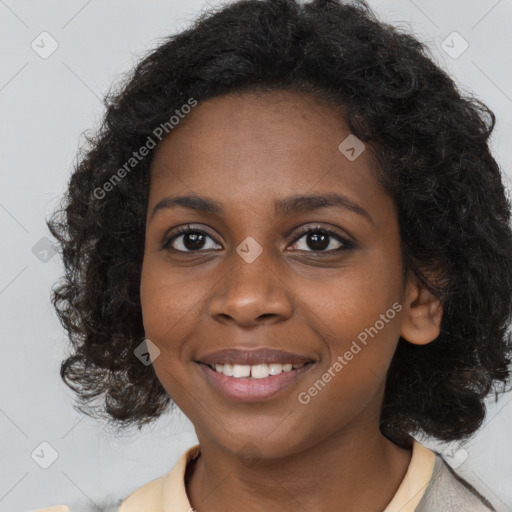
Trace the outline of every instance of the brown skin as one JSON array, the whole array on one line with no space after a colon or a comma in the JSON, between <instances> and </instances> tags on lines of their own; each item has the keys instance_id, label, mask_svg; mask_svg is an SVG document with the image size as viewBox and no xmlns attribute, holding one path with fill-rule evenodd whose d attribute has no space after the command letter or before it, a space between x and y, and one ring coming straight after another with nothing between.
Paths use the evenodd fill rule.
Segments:
<instances>
[{"instance_id":1,"label":"brown skin","mask_svg":"<svg viewBox=\"0 0 512 512\"><path fill-rule=\"evenodd\" d=\"M391 500L407 470L411 453L387 440L379 431L379 416L383 398L385 377L400 335L415 344L426 344L438 336L442 310L438 301L412 277L404 281L400 249L399 227L395 205L375 176L370 146L352 163L337 148L350 132L341 114L318 99L287 91L260 95L232 94L200 103L159 147L153 158L148 213L164 196L192 194L222 202L224 215L203 214L182 208L163 210L148 220L141 283L141 299L146 336L162 350L153 367L165 389L194 425L202 453L187 477L187 494L197 512L239 511L242 502L244 511L382 511ZM205 379L196 359L201 355L226 348L254 349L267 346L307 355L318 362L295 385L266 400L248 404L223 397ZM296 396L311 387L351 345L359 333L374 323L397 301L403 308L306 406ZM296 193L341 193L365 209L372 220L348 209L332 207L280 217L274 216L273 201ZM354 249L334 253L341 243L331 236L328 248L319 249L307 234L296 240L297 227L308 225L314 230L317 224L353 241ZM179 235L166 249L162 248L176 227L189 224L208 233L194 254L189 235ZM254 262L248 264L235 250L250 235L264 250Z\"/></svg>"}]
</instances>

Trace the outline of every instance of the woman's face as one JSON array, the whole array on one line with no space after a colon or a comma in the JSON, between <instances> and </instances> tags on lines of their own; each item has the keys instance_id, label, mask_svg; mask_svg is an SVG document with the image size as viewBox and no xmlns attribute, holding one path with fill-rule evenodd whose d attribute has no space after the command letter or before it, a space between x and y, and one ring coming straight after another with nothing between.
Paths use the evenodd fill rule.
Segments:
<instances>
[{"instance_id":1,"label":"woman's face","mask_svg":"<svg viewBox=\"0 0 512 512\"><path fill-rule=\"evenodd\" d=\"M341 432L368 432L378 428L385 376L401 332L405 287L401 263L399 227L394 203L374 176L370 148L357 145L340 113L310 97L287 92L259 95L225 95L197 104L183 124L158 147L153 159L141 284L141 302L146 337L161 351L153 363L157 376L170 396L194 424L200 442L213 442L234 454L254 445L263 457L276 457L300 451ZM339 196L327 205L316 199L290 199L299 196ZM162 199L191 196L193 198L155 209ZM284 356L269 351L251 359L258 349L273 349L290 353ZM219 366L220 373L206 365L238 363L243 367ZM253 363L250 377L234 377L248 371L246 363ZM175 232L190 224L193 234ZM309 364L289 371L289 364ZM214 354L234 348L237 353Z\"/></svg>"}]
</instances>

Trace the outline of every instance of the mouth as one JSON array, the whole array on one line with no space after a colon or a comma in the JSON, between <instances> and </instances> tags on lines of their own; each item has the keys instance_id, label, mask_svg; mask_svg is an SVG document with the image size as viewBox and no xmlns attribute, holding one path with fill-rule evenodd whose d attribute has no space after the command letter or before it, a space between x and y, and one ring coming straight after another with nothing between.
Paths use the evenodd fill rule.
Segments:
<instances>
[{"instance_id":1,"label":"mouth","mask_svg":"<svg viewBox=\"0 0 512 512\"><path fill-rule=\"evenodd\" d=\"M289 372L301 368L307 364L312 363L312 361L305 363L287 363L283 364L275 363L264 363L251 365L231 364L211 364L203 363L210 367L213 370L229 377L238 378L244 378L261 379L280 374L284 372Z\"/></svg>"},{"instance_id":2,"label":"mouth","mask_svg":"<svg viewBox=\"0 0 512 512\"><path fill-rule=\"evenodd\" d=\"M318 357L312 354L308 355L281 350L268 346L250 350L243 348L228 348L207 354L200 355L196 360L203 376L211 388L225 398L246 402L252 402L266 400L282 393L286 390L290 391L318 361Z\"/></svg>"}]
</instances>

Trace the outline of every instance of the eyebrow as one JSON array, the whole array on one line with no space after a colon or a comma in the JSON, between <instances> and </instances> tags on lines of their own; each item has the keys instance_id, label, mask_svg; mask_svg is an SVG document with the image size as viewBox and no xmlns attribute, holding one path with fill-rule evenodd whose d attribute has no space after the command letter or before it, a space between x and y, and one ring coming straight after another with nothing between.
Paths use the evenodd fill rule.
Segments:
<instances>
[{"instance_id":1,"label":"eyebrow","mask_svg":"<svg viewBox=\"0 0 512 512\"><path fill-rule=\"evenodd\" d=\"M368 211L355 202L342 195L334 193L320 194L296 195L274 201L274 209L275 215L283 217L289 215L300 213L310 212L321 208L334 207L343 208L354 212L366 218L370 223L375 224ZM183 195L181 196L170 196L163 199L156 204L153 209L151 215L150 220L160 211L179 207L188 209L205 214L214 214L219 215L225 212L221 203L212 199L195 195Z\"/></svg>"}]
</instances>

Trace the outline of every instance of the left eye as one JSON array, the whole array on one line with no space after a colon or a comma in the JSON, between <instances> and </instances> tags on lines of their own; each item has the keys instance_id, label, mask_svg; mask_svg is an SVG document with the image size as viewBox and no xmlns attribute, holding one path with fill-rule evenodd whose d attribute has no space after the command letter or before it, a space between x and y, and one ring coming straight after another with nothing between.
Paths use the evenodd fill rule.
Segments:
<instances>
[{"instance_id":1,"label":"left eye","mask_svg":"<svg viewBox=\"0 0 512 512\"><path fill-rule=\"evenodd\" d=\"M308 228L302 231L298 237L296 237L292 247L299 250L306 250L306 252L332 252L348 250L353 248L354 244L349 240L348 240L334 232L324 228L318 227L313 228ZM305 246L311 249L311 251L298 247L297 241L305 239ZM325 250L331 246L332 238L338 245L337 247Z\"/></svg>"}]
</instances>

